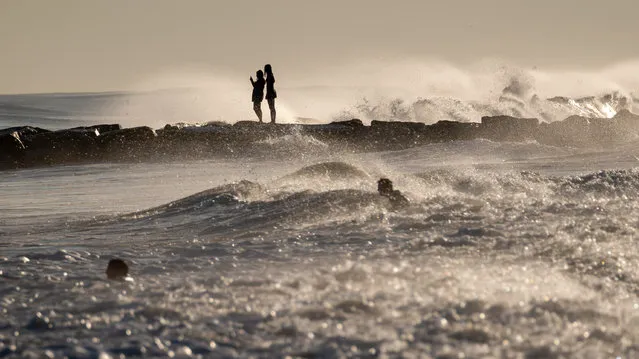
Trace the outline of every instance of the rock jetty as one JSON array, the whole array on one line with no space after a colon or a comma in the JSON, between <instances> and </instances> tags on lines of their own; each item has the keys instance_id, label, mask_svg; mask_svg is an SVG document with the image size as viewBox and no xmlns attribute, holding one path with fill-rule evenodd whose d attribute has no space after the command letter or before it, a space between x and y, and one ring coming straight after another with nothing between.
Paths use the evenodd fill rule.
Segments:
<instances>
[{"instance_id":1,"label":"rock jetty","mask_svg":"<svg viewBox=\"0 0 639 359\"><path fill-rule=\"evenodd\" d=\"M54 131L26 126L0 129L0 170L84 163L165 161L201 159L215 157L236 157L248 154L260 148L265 141L292 135L310 136L335 150L362 151L397 150L437 142L482 139L494 141L535 141L543 145L577 147L593 147L612 146L636 139L639 135L639 116L623 109L613 118L591 118L572 116L562 121L546 123L534 118L519 118L507 116L497 116L483 117L480 123L441 121L429 126L423 123L374 121L367 127L358 119L316 125L304 124L261 124L256 122L242 121L234 124L212 123L205 126L180 127L168 125L158 131L148 127L123 128L117 124L108 124ZM299 153L292 150L291 157Z\"/></svg>"}]
</instances>

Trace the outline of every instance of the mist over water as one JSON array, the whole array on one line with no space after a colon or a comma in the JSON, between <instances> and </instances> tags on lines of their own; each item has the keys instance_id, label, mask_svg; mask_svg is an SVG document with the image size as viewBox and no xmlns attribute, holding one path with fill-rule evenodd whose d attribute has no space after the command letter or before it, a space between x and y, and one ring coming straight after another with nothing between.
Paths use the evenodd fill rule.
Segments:
<instances>
[{"instance_id":1,"label":"mist over water","mask_svg":"<svg viewBox=\"0 0 639 359\"><path fill-rule=\"evenodd\" d=\"M325 123L335 120L359 118L366 122L373 120L395 120L433 123L442 120L478 122L482 116L503 114L521 117L536 117L543 121L556 121L572 115L591 117L611 117L621 109L637 110L636 93L639 88L639 62L628 62L596 70L563 70L525 69L488 60L465 67L455 66L443 62L405 61L388 62L365 60L361 62L315 69L306 73L289 73L286 68L274 68L276 76L278 123ZM181 71L168 72L133 86L145 93L134 92L109 104L102 112L123 118L125 124L161 126L167 123L205 123L215 121L232 123L244 120L255 120L250 99L251 87L247 77L254 76L253 70L243 74ZM567 101L547 101L559 97ZM264 101L263 110L268 108Z\"/></svg>"},{"instance_id":2,"label":"mist over water","mask_svg":"<svg viewBox=\"0 0 639 359\"><path fill-rule=\"evenodd\" d=\"M639 233L639 147L636 139L614 146L593 149L480 139L429 144L398 151L340 152L315 137L292 134L260 142L260 156L239 153L235 158L157 163L104 163L0 171L0 357L42 357L109 358L128 357L239 358L308 357L331 358L422 357L445 358L564 358L639 357L639 258L636 238ZM275 67L280 122L323 122L351 118L432 122L439 120L478 121L482 115L508 114L552 121L571 115L610 117L622 108L636 109L633 62L593 72L528 70L479 64L464 69L441 63L366 63L298 76ZM253 119L248 78L251 74L170 71L134 86L130 92L1 96L0 126L31 125L52 129L115 121L126 127L145 125L158 129L168 123L234 122ZM389 177L411 203L398 209L375 191L379 177ZM122 258L130 265L131 281L106 281L104 270L109 258Z\"/></svg>"},{"instance_id":3,"label":"mist over water","mask_svg":"<svg viewBox=\"0 0 639 359\"><path fill-rule=\"evenodd\" d=\"M519 117L535 117L543 121L557 121L572 115L591 117L611 117L621 109L638 110L639 61L626 62L596 70L552 69L524 68L488 60L462 67L439 61L419 61L415 60L389 61L363 60L359 62L310 69L307 73L290 72L274 65L276 78L278 123L326 123L336 120L359 118L367 123L373 120L415 121L430 124L442 120L478 122L482 116L503 114ZM159 128L169 123L202 124L217 121L231 123L248 120L255 121L251 100L251 86L248 79L257 68L238 73L200 68L167 70L141 82L130 84L130 91L110 93L0 96L0 125L36 124L45 127L63 128L77 125L103 123L119 123L125 127L144 126ZM16 114L8 104L22 106L22 111ZM262 107L266 114L268 105L263 101Z\"/></svg>"},{"instance_id":4,"label":"mist over water","mask_svg":"<svg viewBox=\"0 0 639 359\"><path fill-rule=\"evenodd\" d=\"M586 154L574 149L485 141L466 141L397 151L354 155L336 153L295 161L205 161L186 163L76 166L26 170L0 174L3 197L0 266L3 315L0 319L0 348L11 357L36 356L114 357L118 356L256 358L310 356L336 358L480 356L548 358L565 356L598 357L605 354L638 355L633 343L639 338L637 251L635 240L639 177L632 149ZM375 191L375 180L388 175L411 201L411 206L395 211ZM131 266L133 282L119 283L104 280L104 266L110 257L123 257Z\"/></svg>"}]
</instances>

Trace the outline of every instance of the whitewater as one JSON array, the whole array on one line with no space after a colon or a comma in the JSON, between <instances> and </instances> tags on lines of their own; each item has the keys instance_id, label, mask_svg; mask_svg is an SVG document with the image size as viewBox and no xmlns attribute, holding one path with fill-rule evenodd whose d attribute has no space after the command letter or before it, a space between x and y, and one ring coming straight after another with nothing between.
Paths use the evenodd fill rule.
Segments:
<instances>
[{"instance_id":1,"label":"whitewater","mask_svg":"<svg viewBox=\"0 0 639 359\"><path fill-rule=\"evenodd\" d=\"M264 154L239 154L234 158L160 163L110 163L34 168L0 172L0 357L99 358L148 357L257 358L639 358L639 247L639 139L613 146L586 148L544 146L534 142L496 142L481 140L435 143L403 150L360 153L337 152L311 136L290 135L266 141ZM380 119L433 123L439 120L478 121L481 115L504 114L555 121L574 114L589 117L611 117L623 108L637 113L637 101L631 87L605 86L587 93L543 93L544 76L506 76L487 96L409 95L416 88L407 83L401 96L388 89L375 94L350 87L288 89L280 89L282 122L318 123L358 116L365 122ZM251 120L247 92L225 91L225 103L210 97L216 86L155 91L0 96L0 128L28 125L51 129L116 122L125 126ZM378 178L387 176L412 204L396 210L375 191ZM132 281L108 281L104 272L110 258L121 258L129 264ZM305 94L313 92L312 107L303 106ZM335 93L354 102L337 103Z\"/></svg>"}]
</instances>

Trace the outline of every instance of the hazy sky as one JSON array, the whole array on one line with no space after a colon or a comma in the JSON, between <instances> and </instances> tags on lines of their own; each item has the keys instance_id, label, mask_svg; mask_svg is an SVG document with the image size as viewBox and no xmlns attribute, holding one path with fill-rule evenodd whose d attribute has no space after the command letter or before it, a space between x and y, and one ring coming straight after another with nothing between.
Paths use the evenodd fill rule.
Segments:
<instances>
[{"instance_id":1,"label":"hazy sky","mask_svg":"<svg viewBox=\"0 0 639 359\"><path fill-rule=\"evenodd\" d=\"M266 62L300 82L306 74L319 73L325 66L374 59L382 62L406 58L445 61L462 66L488 58L497 58L523 66L547 68L596 68L612 63L639 58L639 49L637 45L639 2L635 0L438 0L277 0L255 1L229 0L56 0L0 0L0 93L99 91L127 89L160 73L192 68L249 75Z\"/></svg>"}]
</instances>

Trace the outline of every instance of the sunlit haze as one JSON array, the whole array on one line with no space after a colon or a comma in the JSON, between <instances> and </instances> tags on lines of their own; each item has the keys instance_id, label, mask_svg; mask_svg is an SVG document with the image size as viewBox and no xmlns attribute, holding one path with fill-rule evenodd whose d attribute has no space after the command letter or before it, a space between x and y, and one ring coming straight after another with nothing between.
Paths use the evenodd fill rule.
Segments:
<instances>
[{"instance_id":1,"label":"sunlit haze","mask_svg":"<svg viewBox=\"0 0 639 359\"><path fill-rule=\"evenodd\" d=\"M74 92L122 90L187 86L201 75L201 79L219 74L244 81L266 62L272 63L280 78L280 86L325 86L331 72L345 72L363 84L384 72L387 64L413 63L467 70L489 64L488 72L494 71L494 64L505 63L531 70L548 71L568 69L595 72L638 58L639 48L633 44L639 28L636 20L639 4L632 0L596 1L557 1L543 0L524 2L502 0L472 1L351 1L326 0L321 2L277 0L265 1L86 1L80 0L42 1L2 0L0 4L0 42L4 53L0 57L0 93ZM460 84L448 70L435 86L440 90L447 85L459 90ZM436 76L437 70L420 74L407 72L406 76ZM414 72L420 67L407 67Z\"/></svg>"}]
</instances>

